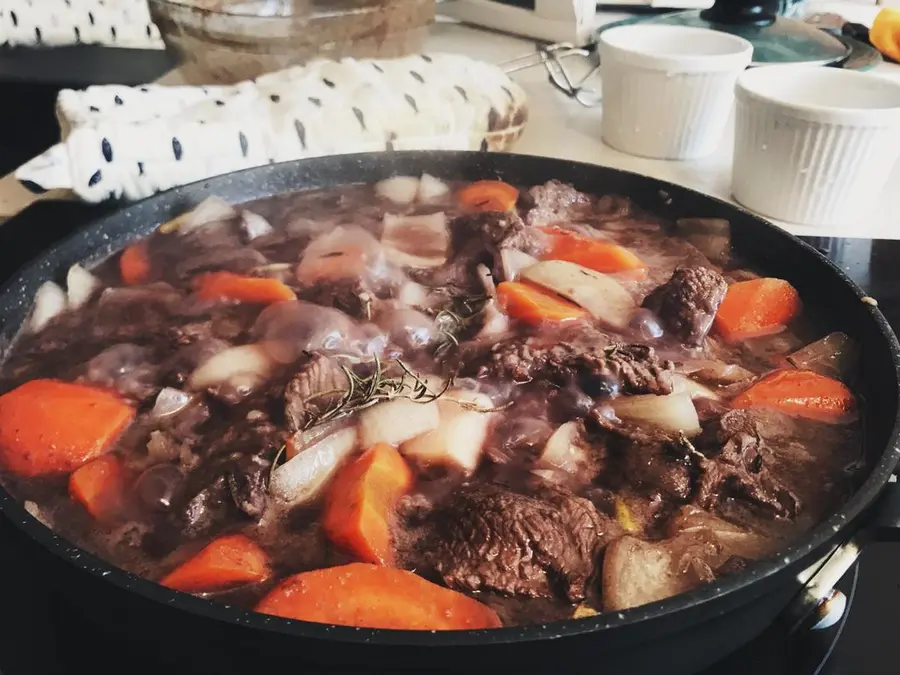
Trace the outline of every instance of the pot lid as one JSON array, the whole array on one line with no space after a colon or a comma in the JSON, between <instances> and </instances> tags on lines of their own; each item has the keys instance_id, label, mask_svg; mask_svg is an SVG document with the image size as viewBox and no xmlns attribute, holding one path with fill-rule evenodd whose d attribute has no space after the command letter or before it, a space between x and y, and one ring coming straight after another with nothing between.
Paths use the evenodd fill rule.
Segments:
<instances>
[{"instance_id":1,"label":"pot lid","mask_svg":"<svg viewBox=\"0 0 900 675\"><path fill-rule=\"evenodd\" d=\"M601 27L595 34L595 40L603 30L615 26L642 22L656 24L686 26L712 29L730 33L746 39L753 44L754 49L752 65L797 64L824 65L837 63L848 56L849 48L836 37L802 21L780 16L775 17L771 22L761 25L750 22L733 22L723 23L704 18L707 12L691 10L648 17L634 18Z\"/></svg>"}]
</instances>

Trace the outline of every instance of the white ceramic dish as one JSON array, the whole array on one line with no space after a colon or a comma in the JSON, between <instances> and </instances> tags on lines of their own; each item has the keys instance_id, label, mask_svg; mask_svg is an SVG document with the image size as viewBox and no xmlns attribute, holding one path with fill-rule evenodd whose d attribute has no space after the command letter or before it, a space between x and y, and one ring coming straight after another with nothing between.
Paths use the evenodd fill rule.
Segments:
<instances>
[{"instance_id":1,"label":"white ceramic dish","mask_svg":"<svg viewBox=\"0 0 900 675\"><path fill-rule=\"evenodd\" d=\"M600 34L599 43L603 95L602 138L608 145L627 154L660 159L692 159L713 153L720 141L734 101L734 84L737 77L751 62L753 45L742 38L718 31L689 27L636 24L607 29Z\"/></svg>"},{"instance_id":2,"label":"white ceramic dish","mask_svg":"<svg viewBox=\"0 0 900 675\"><path fill-rule=\"evenodd\" d=\"M732 190L735 199L744 206L765 216L793 223L825 226L857 223L877 201L895 163L900 155L900 84L876 75L830 68L811 68L800 66L774 66L746 71L739 77L736 86L735 146L733 163Z\"/></svg>"}]
</instances>

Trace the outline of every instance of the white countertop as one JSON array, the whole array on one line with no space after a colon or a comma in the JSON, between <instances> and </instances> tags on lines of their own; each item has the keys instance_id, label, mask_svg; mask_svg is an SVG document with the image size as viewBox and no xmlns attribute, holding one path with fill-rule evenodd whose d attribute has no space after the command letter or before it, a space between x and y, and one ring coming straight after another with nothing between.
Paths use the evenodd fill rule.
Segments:
<instances>
[{"instance_id":1,"label":"white countertop","mask_svg":"<svg viewBox=\"0 0 900 675\"><path fill-rule=\"evenodd\" d=\"M686 162L651 160L629 156L609 148L600 140L599 127L600 108L588 109L569 99L550 85L543 67L517 73L513 76L526 90L529 96L530 120L524 135L514 149L517 153L557 157L617 167L686 186L717 197L730 199L731 133L730 124L717 152L708 158ZM534 48L530 41L473 29L450 23L438 23L433 28L428 48L432 51L462 52L472 57L496 63L532 52ZM891 175L884 197L871 214L852 228L838 229L780 224L793 233L848 237L900 239L900 220L895 203L889 203L886 195L900 193L900 163ZM13 215L36 199L50 197L52 193L39 197L28 192L9 174L0 180L0 217ZM816 8L822 11L837 11L850 20L869 24L877 9L874 5L839 2L815 2ZM900 81L900 65L882 64L872 72ZM179 84L177 70L161 79L162 84ZM601 17L603 23L619 20L627 15L606 14Z\"/></svg>"}]
</instances>

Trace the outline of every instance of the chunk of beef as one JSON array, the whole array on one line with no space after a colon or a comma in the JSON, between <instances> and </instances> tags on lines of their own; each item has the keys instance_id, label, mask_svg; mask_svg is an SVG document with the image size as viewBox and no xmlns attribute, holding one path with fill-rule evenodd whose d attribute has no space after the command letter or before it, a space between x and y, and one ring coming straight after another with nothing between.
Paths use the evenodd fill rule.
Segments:
<instances>
[{"instance_id":1,"label":"chunk of beef","mask_svg":"<svg viewBox=\"0 0 900 675\"><path fill-rule=\"evenodd\" d=\"M433 538L428 543L428 560L450 588L470 591L491 590L502 594L535 597L553 597L558 590L573 603L584 598L588 581L593 572L596 553L620 532L615 522L599 513L591 502L562 489L546 487L533 495L520 494L495 484L465 485L436 511L433 520Z\"/></svg>"},{"instance_id":2,"label":"chunk of beef","mask_svg":"<svg viewBox=\"0 0 900 675\"><path fill-rule=\"evenodd\" d=\"M467 239L476 236L493 255L506 248L514 248L530 254L536 254L541 250L543 239L540 230L527 226L515 212L488 211L459 217L453 221L452 226L456 232Z\"/></svg>"},{"instance_id":3,"label":"chunk of beef","mask_svg":"<svg viewBox=\"0 0 900 675\"><path fill-rule=\"evenodd\" d=\"M673 444L663 443L633 443L625 452L624 469L632 485L642 491L658 491L670 499L683 502L691 498L692 484L689 462L682 451L679 457L677 450L673 452Z\"/></svg>"},{"instance_id":4,"label":"chunk of beef","mask_svg":"<svg viewBox=\"0 0 900 675\"><path fill-rule=\"evenodd\" d=\"M335 308L356 319L368 320L372 319L373 309L372 305L376 298L375 293L369 288L363 279L350 277L342 279L321 281L300 290L299 297L303 300L319 305Z\"/></svg>"},{"instance_id":5,"label":"chunk of beef","mask_svg":"<svg viewBox=\"0 0 900 675\"><path fill-rule=\"evenodd\" d=\"M528 195L532 204L525 217L527 224L531 226L539 226L582 219L589 215L592 209L592 201L589 196L578 191L573 187L555 180L551 180L545 184L533 187L529 190Z\"/></svg>"},{"instance_id":6,"label":"chunk of beef","mask_svg":"<svg viewBox=\"0 0 900 675\"><path fill-rule=\"evenodd\" d=\"M642 305L655 312L665 324L667 328L685 344L691 346L700 346L709 332L719 306L724 299L728 286L727 282L721 274L707 267L678 267L670 279L647 296Z\"/></svg>"},{"instance_id":7,"label":"chunk of beef","mask_svg":"<svg viewBox=\"0 0 900 675\"><path fill-rule=\"evenodd\" d=\"M748 410L732 410L707 426L697 443L698 449L711 459L702 465L702 473L695 496L695 503L703 509L713 510L728 498L744 499L766 512L783 517L795 517L802 505L796 494L784 485L772 470L772 450L760 427L759 419Z\"/></svg>"},{"instance_id":8,"label":"chunk of beef","mask_svg":"<svg viewBox=\"0 0 900 675\"><path fill-rule=\"evenodd\" d=\"M727 521L692 505L684 505L670 521L668 528L671 536L676 536L682 532L691 532L708 531L715 537L722 549L723 558L734 557L742 559L759 559L773 552L780 543L776 538L763 535Z\"/></svg>"},{"instance_id":9,"label":"chunk of beef","mask_svg":"<svg viewBox=\"0 0 900 675\"><path fill-rule=\"evenodd\" d=\"M615 394L671 394L673 363L659 360L652 347L639 344L620 344L580 346L566 341L552 346L534 338L511 338L492 345L484 358L467 359L462 368L462 374L481 378L508 379L520 384L535 381L546 381L563 386L575 380L588 395Z\"/></svg>"},{"instance_id":10,"label":"chunk of beef","mask_svg":"<svg viewBox=\"0 0 900 675\"><path fill-rule=\"evenodd\" d=\"M285 414L290 430L294 432L304 428L311 408L318 412L326 410L340 398L342 392L346 390L348 385L347 376L337 361L321 354L314 354L298 373L293 376L285 389Z\"/></svg>"}]
</instances>

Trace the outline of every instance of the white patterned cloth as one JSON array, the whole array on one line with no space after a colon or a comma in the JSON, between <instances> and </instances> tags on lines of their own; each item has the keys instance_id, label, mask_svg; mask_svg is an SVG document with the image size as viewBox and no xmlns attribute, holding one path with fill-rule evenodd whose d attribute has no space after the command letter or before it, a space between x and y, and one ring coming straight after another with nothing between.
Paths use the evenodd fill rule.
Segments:
<instances>
[{"instance_id":1,"label":"white patterned cloth","mask_svg":"<svg viewBox=\"0 0 900 675\"><path fill-rule=\"evenodd\" d=\"M112 197L139 198L176 186L228 172L270 163L325 155L407 149L506 150L522 133L527 117L525 92L497 67L459 55L433 53L388 60L319 60L228 87L100 86L81 91L63 90L58 97L57 113L62 131L62 143L17 170L17 179L44 189L71 189L85 201L96 202Z\"/></svg>"},{"instance_id":2,"label":"white patterned cloth","mask_svg":"<svg viewBox=\"0 0 900 675\"><path fill-rule=\"evenodd\" d=\"M93 44L114 47L156 49L165 48L158 30L151 20L146 0L0 0L0 45L14 46L63 46L79 44Z\"/></svg>"}]
</instances>

